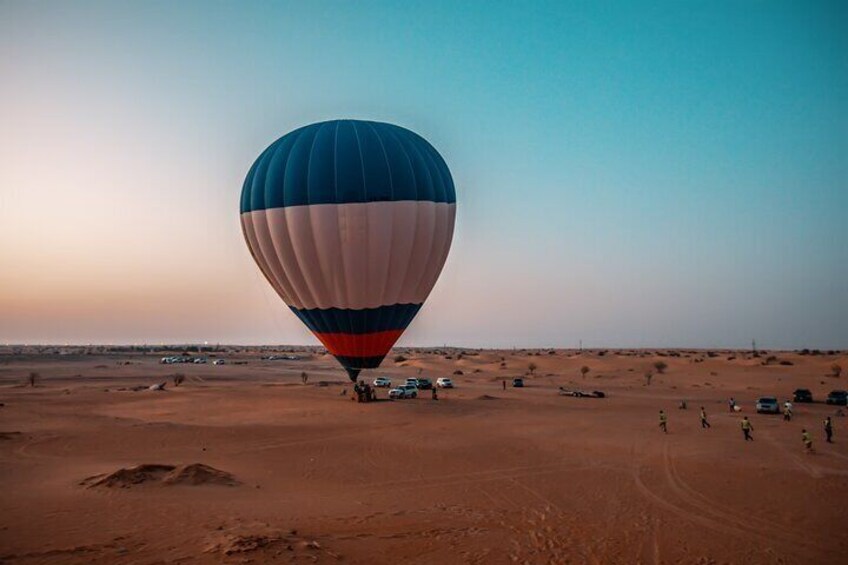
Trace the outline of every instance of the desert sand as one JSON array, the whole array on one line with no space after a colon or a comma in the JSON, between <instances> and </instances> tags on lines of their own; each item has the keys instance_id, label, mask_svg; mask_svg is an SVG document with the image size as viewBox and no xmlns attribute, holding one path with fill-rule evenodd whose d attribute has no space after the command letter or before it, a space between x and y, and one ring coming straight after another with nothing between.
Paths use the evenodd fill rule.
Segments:
<instances>
[{"instance_id":1,"label":"desert sand","mask_svg":"<svg viewBox=\"0 0 848 565\"><path fill-rule=\"evenodd\" d=\"M170 353L92 349L9 348L0 351L0 555L2 563L688 563L848 563L848 418L834 416L835 444L825 444L821 421L838 410L822 403L829 390L847 388L846 376L831 376L833 363L848 367L846 354L804 355L794 352L672 351L548 351L396 350L370 378L386 375L399 385L407 377L451 377L458 388L442 391L437 402L424 392L419 399L358 404L350 399L350 385L333 359L317 350L300 350L298 360L262 360L268 352L248 348L212 353L227 365L162 365L159 358ZM798 386L813 390L815 404L796 404L794 421L753 413L759 395L776 395L783 402ZM604 399L559 396L559 386L606 392ZM746 414L754 424L754 442L743 442L739 419ZM813 432L815 453L804 453L800 429ZM645 372L659 360L669 367L646 384ZM502 389L502 380L524 375L527 387ZM713 428L700 429L698 407L705 406ZM658 429L658 410L669 414L669 434ZM726 400L733 395L743 410L730 413ZM147 386L166 381L165 391L146 390ZM186 380L176 388L170 380L180 372ZM31 372L39 374L33 387L25 382Z\"/></svg>"}]
</instances>

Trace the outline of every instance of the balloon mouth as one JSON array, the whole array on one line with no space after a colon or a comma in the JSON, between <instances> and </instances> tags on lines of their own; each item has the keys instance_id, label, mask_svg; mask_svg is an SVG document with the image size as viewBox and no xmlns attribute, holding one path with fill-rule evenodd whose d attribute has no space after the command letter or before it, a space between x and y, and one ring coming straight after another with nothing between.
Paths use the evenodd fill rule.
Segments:
<instances>
[{"instance_id":1,"label":"balloon mouth","mask_svg":"<svg viewBox=\"0 0 848 565\"><path fill-rule=\"evenodd\" d=\"M356 368L344 367L351 381L352 382L356 383L358 379L358 377L361 371L361 369Z\"/></svg>"}]
</instances>

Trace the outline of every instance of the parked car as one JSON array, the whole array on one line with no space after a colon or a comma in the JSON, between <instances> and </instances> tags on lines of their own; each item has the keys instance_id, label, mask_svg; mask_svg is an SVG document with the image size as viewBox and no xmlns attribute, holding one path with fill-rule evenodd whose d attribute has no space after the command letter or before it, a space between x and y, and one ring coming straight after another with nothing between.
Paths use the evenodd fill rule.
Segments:
<instances>
[{"instance_id":1,"label":"parked car","mask_svg":"<svg viewBox=\"0 0 848 565\"><path fill-rule=\"evenodd\" d=\"M773 397L762 397L757 400L756 406L756 413L765 413L780 414L780 407L777 398Z\"/></svg>"},{"instance_id":2,"label":"parked car","mask_svg":"<svg viewBox=\"0 0 848 565\"><path fill-rule=\"evenodd\" d=\"M512 381L512 387L520 388L524 387L524 382L523 378L514 378Z\"/></svg>"},{"instance_id":3,"label":"parked car","mask_svg":"<svg viewBox=\"0 0 848 565\"><path fill-rule=\"evenodd\" d=\"M451 379L446 377L442 377L437 379L436 383L437 387L442 388L454 388L454 386Z\"/></svg>"},{"instance_id":4,"label":"parked car","mask_svg":"<svg viewBox=\"0 0 848 565\"><path fill-rule=\"evenodd\" d=\"M213 365L223 365L227 362L223 359L218 359L213 362Z\"/></svg>"},{"instance_id":5,"label":"parked car","mask_svg":"<svg viewBox=\"0 0 848 565\"><path fill-rule=\"evenodd\" d=\"M386 377L379 377L373 380L373 386L379 388L391 388L391 380Z\"/></svg>"},{"instance_id":6,"label":"parked car","mask_svg":"<svg viewBox=\"0 0 848 565\"><path fill-rule=\"evenodd\" d=\"M194 364L206 364L208 359L200 357L199 358L195 358L193 361Z\"/></svg>"},{"instance_id":7,"label":"parked car","mask_svg":"<svg viewBox=\"0 0 848 565\"><path fill-rule=\"evenodd\" d=\"M407 378L405 382L405 386L412 386L416 388L418 388L418 381L420 381L416 378Z\"/></svg>"},{"instance_id":8,"label":"parked car","mask_svg":"<svg viewBox=\"0 0 848 565\"><path fill-rule=\"evenodd\" d=\"M398 399L417 398L417 388L414 386L405 384L398 387L394 388L389 391L389 399Z\"/></svg>"},{"instance_id":9,"label":"parked car","mask_svg":"<svg viewBox=\"0 0 848 565\"><path fill-rule=\"evenodd\" d=\"M433 388L433 382L428 378L417 378L417 388L420 390L429 390Z\"/></svg>"},{"instance_id":10,"label":"parked car","mask_svg":"<svg viewBox=\"0 0 848 565\"><path fill-rule=\"evenodd\" d=\"M848 392L844 390L832 390L828 395L826 399L826 404L841 405L843 406L848 405Z\"/></svg>"},{"instance_id":11,"label":"parked car","mask_svg":"<svg viewBox=\"0 0 848 565\"><path fill-rule=\"evenodd\" d=\"M813 397L811 391L807 389L796 389L793 394L794 402L805 403L809 403L813 402Z\"/></svg>"}]
</instances>

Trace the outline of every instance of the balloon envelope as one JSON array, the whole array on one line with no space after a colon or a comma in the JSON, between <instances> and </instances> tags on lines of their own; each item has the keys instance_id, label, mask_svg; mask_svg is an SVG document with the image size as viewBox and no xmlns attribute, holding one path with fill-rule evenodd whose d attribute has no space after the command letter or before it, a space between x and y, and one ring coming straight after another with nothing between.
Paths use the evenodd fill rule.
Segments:
<instances>
[{"instance_id":1,"label":"balloon envelope","mask_svg":"<svg viewBox=\"0 0 848 565\"><path fill-rule=\"evenodd\" d=\"M355 379L361 369L377 367L417 313L433 287L446 260L453 235L456 206L455 189L448 167L437 151L419 135L393 124L352 120L338 120L307 125L276 140L256 160L244 181L240 210L243 233L254 260L282 299Z\"/></svg>"}]
</instances>

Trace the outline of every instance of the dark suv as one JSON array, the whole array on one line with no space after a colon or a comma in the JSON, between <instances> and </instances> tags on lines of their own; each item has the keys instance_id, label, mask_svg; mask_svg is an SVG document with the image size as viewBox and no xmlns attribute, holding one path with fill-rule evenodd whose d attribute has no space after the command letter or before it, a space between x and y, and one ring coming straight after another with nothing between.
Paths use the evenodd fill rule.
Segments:
<instances>
[{"instance_id":1,"label":"dark suv","mask_svg":"<svg viewBox=\"0 0 848 565\"><path fill-rule=\"evenodd\" d=\"M826 404L841 405L843 406L848 405L848 393L844 390L834 390L829 393L826 400Z\"/></svg>"},{"instance_id":2,"label":"dark suv","mask_svg":"<svg viewBox=\"0 0 848 565\"><path fill-rule=\"evenodd\" d=\"M417 378L418 385L417 386L419 390L429 390L433 388L431 380L427 378Z\"/></svg>"},{"instance_id":3,"label":"dark suv","mask_svg":"<svg viewBox=\"0 0 848 565\"><path fill-rule=\"evenodd\" d=\"M512 381L512 386L515 387L519 388L524 387L524 382L523 378L514 378Z\"/></svg>"},{"instance_id":4,"label":"dark suv","mask_svg":"<svg viewBox=\"0 0 848 565\"><path fill-rule=\"evenodd\" d=\"M801 403L809 403L813 402L813 397L811 391L807 389L796 389L793 394L794 402Z\"/></svg>"}]
</instances>

